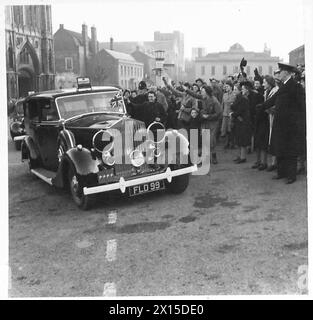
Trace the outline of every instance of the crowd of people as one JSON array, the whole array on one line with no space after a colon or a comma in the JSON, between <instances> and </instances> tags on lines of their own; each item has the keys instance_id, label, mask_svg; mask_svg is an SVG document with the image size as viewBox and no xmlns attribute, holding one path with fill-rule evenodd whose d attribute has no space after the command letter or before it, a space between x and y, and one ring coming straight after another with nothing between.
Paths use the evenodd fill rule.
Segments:
<instances>
[{"instance_id":1,"label":"crowd of people","mask_svg":"<svg viewBox=\"0 0 313 320\"><path fill-rule=\"evenodd\" d=\"M238 154L234 161L237 165L247 161L247 153L255 152L256 158L252 168L258 170L277 171L276 179L286 178L289 184L295 182L297 174L305 173L306 145L305 76L304 66L295 67L285 64L279 63L274 75L261 76L255 68L255 79L248 79L243 68L241 73L236 76L230 76L222 82L212 78L206 82L202 79L197 79L192 83L186 82L177 84L173 82L169 83L163 77L164 87L149 86L144 81L140 82L138 90L124 90L124 99L128 114L134 118L145 122L147 127L154 121L162 122L166 128L184 129L198 129L201 135L202 129L210 129L210 148L212 164L217 164L216 143L217 139L224 142L224 148L238 149Z\"/></svg>"}]
</instances>

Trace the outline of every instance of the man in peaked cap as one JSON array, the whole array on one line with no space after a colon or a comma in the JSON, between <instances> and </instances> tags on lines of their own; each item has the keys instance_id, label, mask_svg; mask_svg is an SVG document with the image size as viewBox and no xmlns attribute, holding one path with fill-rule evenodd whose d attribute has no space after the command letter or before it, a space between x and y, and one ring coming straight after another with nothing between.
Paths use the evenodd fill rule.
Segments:
<instances>
[{"instance_id":1,"label":"man in peaked cap","mask_svg":"<svg viewBox=\"0 0 313 320\"><path fill-rule=\"evenodd\" d=\"M282 63L278 63L278 69L281 71L286 71L290 73L290 74L294 72L296 72L297 68L296 70L296 67L291 65Z\"/></svg>"},{"instance_id":2,"label":"man in peaked cap","mask_svg":"<svg viewBox=\"0 0 313 320\"><path fill-rule=\"evenodd\" d=\"M275 179L287 178L287 184L290 184L296 181L297 165L297 156L302 153L301 146L301 117L305 109L305 97L303 89L292 77L295 67L284 63L278 63L279 73L279 77L281 81L281 85L278 91L269 99L259 106L262 108L267 109L275 105L276 109L276 115L274 119L272 132L274 149L277 159L277 176L273 178Z\"/></svg>"}]
</instances>

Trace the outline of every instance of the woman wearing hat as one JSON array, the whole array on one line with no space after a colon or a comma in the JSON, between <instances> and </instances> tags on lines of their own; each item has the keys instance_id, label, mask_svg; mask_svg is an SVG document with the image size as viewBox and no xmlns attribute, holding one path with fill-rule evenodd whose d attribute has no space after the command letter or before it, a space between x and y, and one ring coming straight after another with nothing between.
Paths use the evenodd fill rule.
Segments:
<instances>
[{"instance_id":1,"label":"woman wearing hat","mask_svg":"<svg viewBox=\"0 0 313 320\"><path fill-rule=\"evenodd\" d=\"M253 151L254 147L254 142L256 119L256 105L261 103L264 101L263 96L253 89L253 84L249 81L243 81L242 83L241 81L242 92L243 96L244 96L248 99L249 105L250 119L252 127L251 150L252 149Z\"/></svg>"},{"instance_id":2,"label":"woman wearing hat","mask_svg":"<svg viewBox=\"0 0 313 320\"><path fill-rule=\"evenodd\" d=\"M249 146L251 141L251 120L250 116L249 103L247 98L242 93L241 89L241 85L238 83L234 85L234 89L233 91L236 96L235 101L231 105L231 118L233 119L234 129L233 127L235 144L239 147L239 155L233 161L238 164L246 162L246 154L247 146Z\"/></svg>"},{"instance_id":3,"label":"woman wearing hat","mask_svg":"<svg viewBox=\"0 0 313 320\"><path fill-rule=\"evenodd\" d=\"M222 102L223 116L221 130L221 137L226 137L226 142L224 148L229 148L233 143L231 140L231 123L230 119L231 105L234 101L236 97L236 96L233 92L233 88L234 86L232 82L228 81L227 81L225 85L225 92L223 96Z\"/></svg>"},{"instance_id":4,"label":"woman wearing hat","mask_svg":"<svg viewBox=\"0 0 313 320\"><path fill-rule=\"evenodd\" d=\"M265 112L264 110L257 110L256 113L255 141L255 146L257 157L256 164L252 167L259 170L263 170L267 169L267 154L269 142L270 125L269 118L269 112ZM264 101L268 100L278 89L275 85L275 81L272 76L266 75L263 80L264 92Z\"/></svg>"}]
</instances>

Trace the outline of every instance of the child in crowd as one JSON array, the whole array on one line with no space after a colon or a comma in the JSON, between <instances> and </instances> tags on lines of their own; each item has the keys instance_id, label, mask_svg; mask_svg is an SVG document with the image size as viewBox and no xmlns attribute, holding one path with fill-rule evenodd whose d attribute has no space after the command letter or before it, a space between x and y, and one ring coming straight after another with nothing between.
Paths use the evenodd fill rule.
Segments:
<instances>
[{"instance_id":1,"label":"child in crowd","mask_svg":"<svg viewBox=\"0 0 313 320\"><path fill-rule=\"evenodd\" d=\"M197 108L192 108L190 114L191 116L188 127L188 135L190 146L190 151L195 153L198 154L201 148L201 131L200 126L201 128L199 112ZM195 139L197 138L198 142L195 146ZM191 140L191 135L197 135L195 136L194 136Z\"/></svg>"}]
</instances>

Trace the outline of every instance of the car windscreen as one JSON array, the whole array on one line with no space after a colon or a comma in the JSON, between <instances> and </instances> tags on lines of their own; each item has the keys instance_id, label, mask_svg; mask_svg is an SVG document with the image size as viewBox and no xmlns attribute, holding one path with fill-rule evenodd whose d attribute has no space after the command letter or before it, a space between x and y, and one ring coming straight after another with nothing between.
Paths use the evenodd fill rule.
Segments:
<instances>
[{"instance_id":1,"label":"car windscreen","mask_svg":"<svg viewBox=\"0 0 313 320\"><path fill-rule=\"evenodd\" d=\"M78 116L82 114L98 112L119 113L117 114L125 113L125 106L122 97L117 90L113 92L109 92L87 93L68 96L60 97L56 98L56 104L59 110L61 118L66 120L73 117Z\"/></svg>"}]
</instances>

